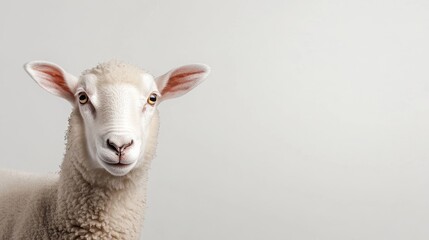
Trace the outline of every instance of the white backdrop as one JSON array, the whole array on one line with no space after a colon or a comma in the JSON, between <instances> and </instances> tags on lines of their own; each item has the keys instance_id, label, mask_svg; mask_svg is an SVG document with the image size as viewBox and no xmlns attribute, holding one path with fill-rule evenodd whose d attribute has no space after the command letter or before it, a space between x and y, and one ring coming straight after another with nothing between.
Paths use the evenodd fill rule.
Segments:
<instances>
[{"instance_id":1,"label":"white backdrop","mask_svg":"<svg viewBox=\"0 0 429 240\"><path fill-rule=\"evenodd\" d=\"M103 61L116 58L141 66L157 75L179 65L196 62L206 63L212 67L212 73L207 81L184 97L161 105L161 131L157 158L153 163L150 176L147 215L142 239L167 240L226 240L301 239L305 240L384 239L429 239L429 58L429 2L424 0L404 1L344 1L340 0L304 1L267 0L263 1L218 0L146 1L53 1L1 1L0 6L0 137L1 167L38 172L57 172L64 150L64 135L70 107L68 103L43 91L23 72L22 65L27 61L41 59L57 63L78 76L81 71Z\"/></svg>"}]
</instances>

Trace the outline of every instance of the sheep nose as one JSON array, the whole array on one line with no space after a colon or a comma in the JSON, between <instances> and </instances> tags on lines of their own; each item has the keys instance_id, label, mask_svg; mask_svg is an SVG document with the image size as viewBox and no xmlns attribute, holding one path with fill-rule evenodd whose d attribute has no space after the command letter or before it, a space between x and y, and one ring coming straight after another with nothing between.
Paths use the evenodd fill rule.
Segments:
<instances>
[{"instance_id":1,"label":"sheep nose","mask_svg":"<svg viewBox=\"0 0 429 240\"><path fill-rule=\"evenodd\" d=\"M115 152L117 156L123 155L125 150L126 149L131 146L132 146L134 142L131 138L131 140L124 143L121 141L116 140L116 141L109 139L107 139L107 144L108 148Z\"/></svg>"}]
</instances>

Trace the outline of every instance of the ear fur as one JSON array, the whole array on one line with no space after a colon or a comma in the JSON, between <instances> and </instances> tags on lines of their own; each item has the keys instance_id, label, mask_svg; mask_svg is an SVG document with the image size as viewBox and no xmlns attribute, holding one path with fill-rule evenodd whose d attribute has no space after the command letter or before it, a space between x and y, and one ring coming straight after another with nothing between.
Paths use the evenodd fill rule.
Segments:
<instances>
[{"instance_id":1,"label":"ear fur","mask_svg":"<svg viewBox=\"0 0 429 240\"><path fill-rule=\"evenodd\" d=\"M183 95L191 90L205 80L209 73L210 69L207 65L201 64L194 64L190 65L186 65L172 70L165 74L161 76L156 78L157 87L161 94L161 101L172 98L175 98Z\"/></svg>"},{"instance_id":2,"label":"ear fur","mask_svg":"<svg viewBox=\"0 0 429 240\"><path fill-rule=\"evenodd\" d=\"M24 65L26 72L43 88L49 92L53 94L64 98L73 104L74 100L74 91L77 84L77 78L63 70L60 66L56 65L56 64L44 61L33 61Z\"/></svg>"}]
</instances>

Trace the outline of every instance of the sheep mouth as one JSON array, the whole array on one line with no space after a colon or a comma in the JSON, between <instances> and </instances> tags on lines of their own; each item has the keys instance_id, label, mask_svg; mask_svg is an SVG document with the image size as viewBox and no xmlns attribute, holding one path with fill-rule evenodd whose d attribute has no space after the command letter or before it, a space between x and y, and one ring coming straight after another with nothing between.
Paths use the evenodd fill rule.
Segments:
<instances>
[{"instance_id":1,"label":"sheep mouth","mask_svg":"<svg viewBox=\"0 0 429 240\"><path fill-rule=\"evenodd\" d=\"M105 162L107 165L112 166L120 167L123 166L123 167L131 165L133 163L120 163L122 162L115 163L111 163Z\"/></svg>"},{"instance_id":2,"label":"sheep mouth","mask_svg":"<svg viewBox=\"0 0 429 240\"><path fill-rule=\"evenodd\" d=\"M102 159L101 161L108 166L115 167L125 167L130 166L135 162L126 162L115 160L117 161L110 161Z\"/></svg>"},{"instance_id":3,"label":"sheep mouth","mask_svg":"<svg viewBox=\"0 0 429 240\"><path fill-rule=\"evenodd\" d=\"M109 162L101 160L100 164L107 172L114 176L123 176L125 175L133 169L137 162L135 161L130 163L126 162L115 162L113 161Z\"/></svg>"}]
</instances>

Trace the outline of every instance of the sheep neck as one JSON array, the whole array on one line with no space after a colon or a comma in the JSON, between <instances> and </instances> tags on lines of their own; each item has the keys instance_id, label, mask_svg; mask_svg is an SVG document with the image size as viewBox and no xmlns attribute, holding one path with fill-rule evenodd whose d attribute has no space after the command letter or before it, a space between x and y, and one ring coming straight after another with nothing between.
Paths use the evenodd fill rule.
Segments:
<instances>
[{"instance_id":1,"label":"sheep neck","mask_svg":"<svg viewBox=\"0 0 429 240\"><path fill-rule=\"evenodd\" d=\"M147 167L145 166L137 170L126 177L120 178L115 177L102 170L90 170L86 164L88 159L82 138L82 129L80 129L81 124L72 123L80 116L72 113L70 120L66 153L61 167L60 178L58 185L57 200L53 215L62 226L55 226L55 231L63 238L68 235L75 235L89 237L97 237L103 239L137 239L139 233L142 226L146 197L147 175Z\"/></svg>"}]
</instances>

